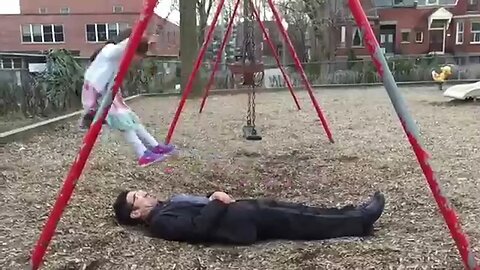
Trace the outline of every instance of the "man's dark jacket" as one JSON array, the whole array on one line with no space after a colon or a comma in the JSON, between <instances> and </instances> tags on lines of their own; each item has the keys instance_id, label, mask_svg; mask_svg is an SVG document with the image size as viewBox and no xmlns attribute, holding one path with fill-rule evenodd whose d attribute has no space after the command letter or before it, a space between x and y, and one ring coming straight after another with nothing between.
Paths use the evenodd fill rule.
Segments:
<instances>
[{"instance_id":1,"label":"man's dark jacket","mask_svg":"<svg viewBox=\"0 0 480 270\"><path fill-rule=\"evenodd\" d=\"M252 244L259 240L274 239L313 240L347 236L365 236L369 228L365 229L363 214L352 207L346 207L342 209L324 209L309 207L298 204L282 203L264 200L239 200L230 204L225 204L217 199L206 204L187 202L167 202L159 203L151 212L147 220L150 230L154 237L158 237L166 240L196 243L217 243L243 245Z\"/></svg>"}]
</instances>

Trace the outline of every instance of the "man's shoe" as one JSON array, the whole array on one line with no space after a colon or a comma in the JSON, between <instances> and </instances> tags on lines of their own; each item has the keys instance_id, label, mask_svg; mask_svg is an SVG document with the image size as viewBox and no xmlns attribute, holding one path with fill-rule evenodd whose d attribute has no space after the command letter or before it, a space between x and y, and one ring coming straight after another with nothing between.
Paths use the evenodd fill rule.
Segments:
<instances>
[{"instance_id":1,"label":"man's shoe","mask_svg":"<svg viewBox=\"0 0 480 270\"><path fill-rule=\"evenodd\" d=\"M379 219L382 214L384 210L385 204L385 199L384 195L377 191L371 198L368 202L364 203L357 207L357 209L361 211L363 213L365 220L365 227L366 231L370 231L372 228L374 223Z\"/></svg>"}]
</instances>

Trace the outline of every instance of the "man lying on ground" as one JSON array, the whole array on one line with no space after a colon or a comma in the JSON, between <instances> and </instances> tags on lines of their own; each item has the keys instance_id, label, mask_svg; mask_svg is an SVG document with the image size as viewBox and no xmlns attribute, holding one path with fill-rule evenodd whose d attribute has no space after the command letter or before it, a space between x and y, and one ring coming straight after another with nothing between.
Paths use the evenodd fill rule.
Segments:
<instances>
[{"instance_id":1,"label":"man lying on ground","mask_svg":"<svg viewBox=\"0 0 480 270\"><path fill-rule=\"evenodd\" d=\"M349 205L342 208L326 208L312 207L301 204L270 200L256 199L235 200L224 192L214 192L208 197L185 195L177 195L166 201L160 201L143 191L123 191L118 196L113 206L118 223L125 225L134 225L141 224L146 225L153 236L167 240L194 243L211 243L245 245L253 244L257 241L272 239L305 240L316 240L352 236L357 237L368 236L373 233L373 225L383 212L385 203L385 198L380 192L376 192L368 201L358 206Z\"/></svg>"}]
</instances>

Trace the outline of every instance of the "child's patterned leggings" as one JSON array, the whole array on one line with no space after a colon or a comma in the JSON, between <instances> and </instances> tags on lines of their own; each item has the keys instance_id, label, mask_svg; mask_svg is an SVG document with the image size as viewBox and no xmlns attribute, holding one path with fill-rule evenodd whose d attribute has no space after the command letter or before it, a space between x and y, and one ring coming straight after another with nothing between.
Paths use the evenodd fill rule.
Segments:
<instances>
[{"instance_id":1,"label":"child's patterned leggings","mask_svg":"<svg viewBox=\"0 0 480 270\"><path fill-rule=\"evenodd\" d=\"M139 124L137 130L130 130L122 132L126 141L131 145L132 145L138 158L144 155L145 151L152 148L157 146L159 144L154 137L147 131L143 125Z\"/></svg>"}]
</instances>

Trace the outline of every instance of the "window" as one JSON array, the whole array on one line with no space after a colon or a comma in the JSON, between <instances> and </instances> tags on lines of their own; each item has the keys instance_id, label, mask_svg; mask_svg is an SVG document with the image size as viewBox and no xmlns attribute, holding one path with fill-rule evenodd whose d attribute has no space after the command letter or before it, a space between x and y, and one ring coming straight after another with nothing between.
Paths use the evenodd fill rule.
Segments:
<instances>
[{"instance_id":1,"label":"window","mask_svg":"<svg viewBox=\"0 0 480 270\"><path fill-rule=\"evenodd\" d=\"M39 13L42 14L46 14L47 12L47 8L39 8Z\"/></svg>"},{"instance_id":2,"label":"window","mask_svg":"<svg viewBox=\"0 0 480 270\"><path fill-rule=\"evenodd\" d=\"M63 25L52 25L54 24L40 25L29 24L21 26L22 42L27 43L59 43L64 42L64 32Z\"/></svg>"},{"instance_id":3,"label":"window","mask_svg":"<svg viewBox=\"0 0 480 270\"><path fill-rule=\"evenodd\" d=\"M22 60L19 58L2 58L4 59L0 59L0 69L21 69L22 67Z\"/></svg>"},{"instance_id":4,"label":"window","mask_svg":"<svg viewBox=\"0 0 480 270\"><path fill-rule=\"evenodd\" d=\"M394 0L394 5L399 5L404 4L404 1L402 0Z\"/></svg>"},{"instance_id":5,"label":"window","mask_svg":"<svg viewBox=\"0 0 480 270\"><path fill-rule=\"evenodd\" d=\"M410 30L402 30L401 33L401 42L404 43L409 43L410 41Z\"/></svg>"},{"instance_id":6,"label":"window","mask_svg":"<svg viewBox=\"0 0 480 270\"><path fill-rule=\"evenodd\" d=\"M104 42L118 35L120 31L122 31L129 27L129 24L123 23L110 23L106 24L105 23L101 24L87 24L86 27L86 38L88 42Z\"/></svg>"},{"instance_id":7,"label":"window","mask_svg":"<svg viewBox=\"0 0 480 270\"><path fill-rule=\"evenodd\" d=\"M478 0L468 0L467 9L467 11L477 11L478 5Z\"/></svg>"},{"instance_id":8,"label":"window","mask_svg":"<svg viewBox=\"0 0 480 270\"><path fill-rule=\"evenodd\" d=\"M464 22L462 21L460 21L456 23L456 44L463 44L464 40Z\"/></svg>"},{"instance_id":9,"label":"window","mask_svg":"<svg viewBox=\"0 0 480 270\"><path fill-rule=\"evenodd\" d=\"M471 43L480 44L480 22L472 22L471 25Z\"/></svg>"},{"instance_id":10,"label":"window","mask_svg":"<svg viewBox=\"0 0 480 270\"><path fill-rule=\"evenodd\" d=\"M53 27L52 25L45 25L43 28L43 32L44 42L53 42L54 38Z\"/></svg>"},{"instance_id":11,"label":"window","mask_svg":"<svg viewBox=\"0 0 480 270\"><path fill-rule=\"evenodd\" d=\"M352 46L356 47L360 47L363 46L363 36L359 28L358 27L354 27L353 29L352 40Z\"/></svg>"},{"instance_id":12,"label":"window","mask_svg":"<svg viewBox=\"0 0 480 270\"><path fill-rule=\"evenodd\" d=\"M42 42L43 40L42 29L42 25L32 25L32 32L33 42Z\"/></svg>"},{"instance_id":13,"label":"window","mask_svg":"<svg viewBox=\"0 0 480 270\"><path fill-rule=\"evenodd\" d=\"M70 12L70 8L68 7L64 7L60 9L60 13L63 14L69 14Z\"/></svg>"},{"instance_id":14,"label":"window","mask_svg":"<svg viewBox=\"0 0 480 270\"><path fill-rule=\"evenodd\" d=\"M430 30L443 30L446 26L448 22L447 20L439 19L433 19L430 25Z\"/></svg>"},{"instance_id":15,"label":"window","mask_svg":"<svg viewBox=\"0 0 480 270\"><path fill-rule=\"evenodd\" d=\"M116 13L122 13L124 10L123 6L114 6L113 8L113 12Z\"/></svg>"},{"instance_id":16,"label":"window","mask_svg":"<svg viewBox=\"0 0 480 270\"><path fill-rule=\"evenodd\" d=\"M415 42L418 43L423 43L423 32L421 31L417 31L415 35Z\"/></svg>"},{"instance_id":17,"label":"window","mask_svg":"<svg viewBox=\"0 0 480 270\"><path fill-rule=\"evenodd\" d=\"M426 5L439 5L439 1L437 0L427 0L426 3Z\"/></svg>"},{"instance_id":18,"label":"window","mask_svg":"<svg viewBox=\"0 0 480 270\"><path fill-rule=\"evenodd\" d=\"M340 39L340 47L345 47L346 39L346 26L341 26Z\"/></svg>"}]
</instances>

